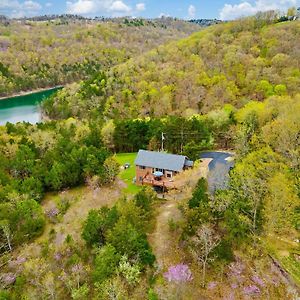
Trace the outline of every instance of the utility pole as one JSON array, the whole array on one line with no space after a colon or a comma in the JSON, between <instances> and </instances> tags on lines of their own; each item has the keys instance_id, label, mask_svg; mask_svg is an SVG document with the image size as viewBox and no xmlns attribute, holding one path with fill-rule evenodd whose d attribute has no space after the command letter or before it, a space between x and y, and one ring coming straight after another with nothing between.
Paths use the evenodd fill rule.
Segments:
<instances>
[{"instance_id":1,"label":"utility pole","mask_svg":"<svg viewBox=\"0 0 300 300\"><path fill-rule=\"evenodd\" d=\"M183 129L181 126L181 149L180 150L182 155L183 149Z\"/></svg>"},{"instance_id":2,"label":"utility pole","mask_svg":"<svg viewBox=\"0 0 300 300\"><path fill-rule=\"evenodd\" d=\"M165 139L164 134L162 131L161 138L161 144L162 146L161 151L164 152L164 141Z\"/></svg>"}]
</instances>

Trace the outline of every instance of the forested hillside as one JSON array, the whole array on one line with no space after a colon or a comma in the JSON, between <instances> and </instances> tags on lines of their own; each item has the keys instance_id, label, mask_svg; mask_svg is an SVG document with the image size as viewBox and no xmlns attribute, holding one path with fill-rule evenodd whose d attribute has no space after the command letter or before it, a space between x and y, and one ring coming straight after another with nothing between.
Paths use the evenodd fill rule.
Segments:
<instances>
[{"instance_id":1,"label":"forested hillside","mask_svg":"<svg viewBox=\"0 0 300 300\"><path fill-rule=\"evenodd\" d=\"M7 95L21 91L66 84L81 79L87 78L97 71L116 65L166 42L182 38L199 29L197 25L182 21L173 19L150 21L139 20L131 23L122 18L119 22L110 21L80 20L64 18L48 21L11 21L4 23L0 23L0 96Z\"/></svg>"},{"instance_id":2,"label":"forested hillside","mask_svg":"<svg viewBox=\"0 0 300 300\"><path fill-rule=\"evenodd\" d=\"M142 25L139 20L116 23L83 23L58 24L46 23L10 24L7 30L22 30L23 37L37 29L37 34L23 42L16 36L12 39L24 52L24 60L52 48L53 53L40 58L52 60L45 78L45 83L57 76L64 82L85 79L69 85L42 103L47 120L37 124L19 123L0 126L0 299L150 299L295 299L299 296L300 276L300 64L300 21L275 24L262 14L258 16L212 26L179 41L169 41L189 31L189 26L182 30L150 24ZM125 163L132 163L139 149L160 150L164 132L164 149L171 153L183 154L196 161L194 167L174 177L184 184L160 198L151 189L134 185L135 168L119 168ZM210 160L199 160L201 151L221 150L232 153L234 167L229 172L229 183L222 190L212 191L208 189L210 178L218 169L208 168ZM36 77L41 81L43 69L20 70L21 52L9 48L2 56L11 52L9 69L0 64L3 76L12 83L29 75L28 87ZM45 47L39 46L47 31L66 37L47 37ZM164 41L168 42L144 54L140 53ZM61 58L66 66L77 66L64 73ZM75 65L81 53L87 59ZM8 78L14 67L19 75ZM68 58L61 53L68 47ZM149 44L145 43L145 34L149 34ZM97 35L106 36L105 43Z\"/></svg>"},{"instance_id":3,"label":"forested hillside","mask_svg":"<svg viewBox=\"0 0 300 300\"><path fill-rule=\"evenodd\" d=\"M216 25L194 34L188 38L177 42L173 42L150 51L146 54L113 68L108 72L101 74L87 82L68 87L59 93L50 105L45 105L45 111L52 117L64 118L69 116L88 117L91 113L111 117L163 116L167 114L189 116L198 113L204 113L228 103L240 108L251 100L261 101L273 95L295 95L300 90L299 50L300 22L269 24L265 21L253 18L243 20Z\"/></svg>"}]
</instances>

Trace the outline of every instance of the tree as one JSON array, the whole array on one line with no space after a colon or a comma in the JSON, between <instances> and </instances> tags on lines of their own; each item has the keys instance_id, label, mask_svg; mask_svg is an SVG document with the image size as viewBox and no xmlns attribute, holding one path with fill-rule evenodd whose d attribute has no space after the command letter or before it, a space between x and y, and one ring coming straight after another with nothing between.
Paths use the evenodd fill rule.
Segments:
<instances>
[{"instance_id":1,"label":"tree","mask_svg":"<svg viewBox=\"0 0 300 300\"><path fill-rule=\"evenodd\" d=\"M1 228L6 239L6 242L10 252L11 251L12 251L11 241L12 237L12 234L11 234L9 222L6 220L2 220L0 223L0 228Z\"/></svg>"},{"instance_id":2,"label":"tree","mask_svg":"<svg viewBox=\"0 0 300 300\"><path fill-rule=\"evenodd\" d=\"M201 151L205 149L205 145L201 144L196 144L195 141L192 141L183 146L183 155L187 156L190 160L194 161L199 159Z\"/></svg>"},{"instance_id":3,"label":"tree","mask_svg":"<svg viewBox=\"0 0 300 300\"><path fill-rule=\"evenodd\" d=\"M209 203L208 202L209 200L207 190L207 183L206 179L202 177L203 178L200 178L194 191L191 199L189 200L188 205L190 209L192 209L200 206L207 207Z\"/></svg>"},{"instance_id":4,"label":"tree","mask_svg":"<svg viewBox=\"0 0 300 300\"><path fill-rule=\"evenodd\" d=\"M106 280L114 274L117 267L119 263L121 256L113 246L109 244L107 244L98 250L94 263L93 279L95 283L96 282L100 283Z\"/></svg>"},{"instance_id":5,"label":"tree","mask_svg":"<svg viewBox=\"0 0 300 300\"><path fill-rule=\"evenodd\" d=\"M153 265L155 260L155 256L153 255L145 233L138 231L132 224L127 222L124 218L120 218L112 230L108 234L107 242L114 246L118 253L122 255L127 255L128 259L135 259L139 261L144 265Z\"/></svg>"},{"instance_id":6,"label":"tree","mask_svg":"<svg viewBox=\"0 0 300 300\"><path fill-rule=\"evenodd\" d=\"M92 210L90 211L86 220L84 223L82 234L82 238L86 241L87 245L91 246L96 245L101 246L105 244L107 236L107 231L112 228L119 218L119 214L116 207L111 208L103 207L99 210Z\"/></svg>"},{"instance_id":7,"label":"tree","mask_svg":"<svg viewBox=\"0 0 300 300\"><path fill-rule=\"evenodd\" d=\"M266 196L264 213L265 217L265 222L264 226L266 231L272 234L281 234L289 235L294 227L295 211L297 206L299 202L296 191L294 187L294 183L288 175L289 174L285 174L277 172L269 180L267 184L268 195Z\"/></svg>"},{"instance_id":8,"label":"tree","mask_svg":"<svg viewBox=\"0 0 300 300\"><path fill-rule=\"evenodd\" d=\"M141 269L139 265L134 263L132 265L128 260L128 259L125 254L124 256L121 257L119 264L118 270L124 277L128 283L128 284L132 285L136 285L140 280Z\"/></svg>"},{"instance_id":9,"label":"tree","mask_svg":"<svg viewBox=\"0 0 300 300\"><path fill-rule=\"evenodd\" d=\"M34 200L30 199L28 200L22 200L17 203L13 211L10 213L8 221L10 222L10 227L13 234L14 240L16 243L20 243L31 238L39 236L43 232L45 224L45 218L41 206Z\"/></svg>"},{"instance_id":10,"label":"tree","mask_svg":"<svg viewBox=\"0 0 300 300\"><path fill-rule=\"evenodd\" d=\"M151 188L144 187L143 189L136 194L134 198L135 204L137 206L141 208L146 212L144 213L151 215L152 209L153 209L152 207L156 199L156 195Z\"/></svg>"},{"instance_id":11,"label":"tree","mask_svg":"<svg viewBox=\"0 0 300 300\"><path fill-rule=\"evenodd\" d=\"M115 179L118 174L119 174L120 170L120 165L114 157L108 157L104 162L104 168L105 172L104 176L106 177L105 180L105 182L110 183L112 183Z\"/></svg>"},{"instance_id":12,"label":"tree","mask_svg":"<svg viewBox=\"0 0 300 300\"><path fill-rule=\"evenodd\" d=\"M202 281L203 287L205 284L206 270L208 262L214 261L211 255L220 242L220 238L212 228L208 225L202 225L197 231L194 237L191 239L189 248L192 254L195 259L202 267Z\"/></svg>"},{"instance_id":13,"label":"tree","mask_svg":"<svg viewBox=\"0 0 300 300\"><path fill-rule=\"evenodd\" d=\"M63 163L57 162L55 161L45 180L46 180L47 183L52 190L59 191L65 185L66 173L65 165Z\"/></svg>"},{"instance_id":14,"label":"tree","mask_svg":"<svg viewBox=\"0 0 300 300\"><path fill-rule=\"evenodd\" d=\"M112 120L108 120L110 121L106 122L104 126L102 127L101 132L103 142L108 149L112 150L115 148L114 141L114 136L115 128L114 121Z\"/></svg>"},{"instance_id":15,"label":"tree","mask_svg":"<svg viewBox=\"0 0 300 300\"><path fill-rule=\"evenodd\" d=\"M287 16L290 17L296 16L297 12L297 11L296 7L292 7L290 8L289 8L287 12Z\"/></svg>"}]
</instances>

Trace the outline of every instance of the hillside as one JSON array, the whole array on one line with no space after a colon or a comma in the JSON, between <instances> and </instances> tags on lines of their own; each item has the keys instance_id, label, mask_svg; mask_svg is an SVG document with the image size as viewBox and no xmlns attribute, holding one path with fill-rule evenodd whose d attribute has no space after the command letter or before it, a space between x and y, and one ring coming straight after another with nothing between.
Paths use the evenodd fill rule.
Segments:
<instances>
[{"instance_id":1,"label":"hillside","mask_svg":"<svg viewBox=\"0 0 300 300\"><path fill-rule=\"evenodd\" d=\"M110 20L99 21L95 20L62 18L45 21L13 20L0 23L0 96L7 95L21 91L65 84L89 77L97 70L103 70L126 61L155 47L166 42L182 38L199 29L199 26L178 20L163 20L143 21L128 23L124 19L117 22Z\"/></svg>"},{"instance_id":2,"label":"hillside","mask_svg":"<svg viewBox=\"0 0 300 300\"><path fill-rule=\"evenodd\" d=\"M167 45L159 47L136 59L132 59L124 64L119 65L102 75L104 80L101 84L101 92L89 93L85 96L92 85L98 85L99 77L84 84L68 87L54 100L53 109L50 104L45 107L46 112L52 117L66 117L70 116L87 117L91 110L103 111L104 116L113 117L163 116L167 114L189 116L196 113L204 113L226 104L231 104L237 107L241 107L249 101L254 100L262 101L271 95L295 95L300 89L299 53L300 25L299 21L268 25L252 18L244 20L216 25L206 29L178 42L172 42ZM64 106L64 112L59 108Z\"/></svg>"},{"instance_id":3,"label":"hillside","mask_svg":"<svg viewBox=\"0 0 300 300\"><path fill-rule=\"evenodd\" d=\"M83 64L69 74L68 80L85 79L68 85L42 104L47 120L37 124L21 123L0 125L0 299L140 300L199 299L298 299L300 294L300 56L299 48L300 26L299 21L275 24L260 16L215 25L178 41L169 41L176 36L186 34L186 29L168 29L168 25L155 26L150 22L142 25L140 20L114 20L108 23L85 19L83 24L77 19L67 24L51 24L41 22L9 25L22 31L22 38L34 29L42 33L62 30L68 37L80 33L80 40L64 38L63 46L56 44L40 47L40 39L28 38L36 42L29 47L25 41L24 55L55 47L51 70L60 72L60 63L53 59L62 57L68 44L70 56L84 54L95 59L81 76ZM158 196L151 187L136 186L134 162L139 149L159 151L163 148L167 153L182 154L194 161L194 167L181 172L172 179L177 188ZM226 178L228 174L228 180L219 191L210 188L214 178ZM215 154L227 157L220 163L228 166L224 174L210 155ZM21 50L11 54L11 64L18 66ZM107 33L107 42L114 50L98 40L99 31ZM30 78L42 78L38 68ZM155 34L170 32L155 41ZM167 20L176 26L187 22ZM149 34L149 45L145 41L144 32ZM166 44L148 50L164 40ZM65 57L72 64L75 57ZM21 77L11 77L11 82ZM46 74L45 80L53 79ZM71 49L70 44L79 46Z\"/></svg>"}]
</instances>

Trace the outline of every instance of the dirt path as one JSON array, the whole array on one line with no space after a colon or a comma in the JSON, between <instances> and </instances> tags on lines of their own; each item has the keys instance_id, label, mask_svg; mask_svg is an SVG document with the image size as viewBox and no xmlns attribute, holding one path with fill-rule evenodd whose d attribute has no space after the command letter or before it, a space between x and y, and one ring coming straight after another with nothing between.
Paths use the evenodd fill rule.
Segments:
<instances>
[{"instance_id":1,"label":"dirt path","mask_svg":"<svg viewBox=\"0 0 300 300\"><path fill-rule=\"evenodd\" d=\"M210 159L206 159L196 168L187 171L177 177L177 183L180 182L180 189L169 192L165 197L166 201L159 208L157 217L156 228L149 238L152 247L157 261L159 271L167 269L170 266L182 262L184 259L184 254L178 245L178 233L171 232L169 226L169 221L172 220L176 223L183 218L182 214L178 208L179 205L191 197L193 189L201 177L207 177L208 169L208 165L211 160Z\"/></svg>"},{"instance_id":2,"label":"dirt path","mask_svg":"<svg viewBox=\"0 0 300 300\"><path fill-rule=\"evenodd\" d=\"M150 240L158 265L158 269L161 270L166 268L175 262L180 256L180 250L177 245L177 242L172 235L170 231L168 222L171 218L175 222L179 221L182 217L181 212L177 209L178 204L176 200L167 200L159 209L157 219L156 227L154 233L151 235Z\"/></svg>"}]
</instances>

